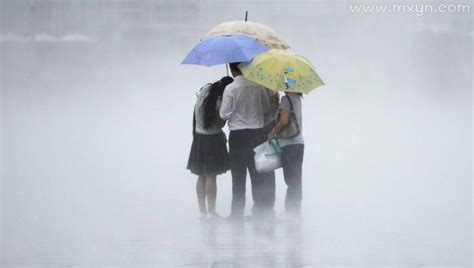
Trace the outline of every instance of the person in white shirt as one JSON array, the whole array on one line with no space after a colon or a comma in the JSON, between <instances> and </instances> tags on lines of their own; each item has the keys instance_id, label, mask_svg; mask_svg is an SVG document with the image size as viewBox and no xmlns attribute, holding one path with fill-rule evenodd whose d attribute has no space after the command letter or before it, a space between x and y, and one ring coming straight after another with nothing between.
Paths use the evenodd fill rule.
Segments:
<instances>
[{"instance_id":1,"label":"person in white shirt","mask_svg":"<svg viewBox=\"0 0 474 268\"><path fill-rule=\"evenodd\" d=\"M274 115L277 107L273 106L275 95L270 90L243 77L241 71L237 68L238 63L231 63L230 66L234 81L225 88L219 114L222 119L227 121L228 127L230 131L229 138L229 144L230 162L232 178L232 201L230 219L243 219L245 206L246 178L248 169L250 175L252 187L252 195L254 202L252 210L252 215L273 215L273 210L275 198L275 175L273 171L265 173L258 173L255 169L253 149L266 140L266 134L262 131L267 119ZM276 95L276 104L278 104L278 96Z\"/></svg>"}]
</instances>

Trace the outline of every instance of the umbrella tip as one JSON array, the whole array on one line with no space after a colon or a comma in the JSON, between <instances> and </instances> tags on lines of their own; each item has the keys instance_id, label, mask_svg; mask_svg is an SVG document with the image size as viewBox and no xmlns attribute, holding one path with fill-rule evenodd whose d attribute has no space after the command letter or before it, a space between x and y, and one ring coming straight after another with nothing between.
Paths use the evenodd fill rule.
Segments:
<instances>
[{"instance_id":1,"label":"umbrella tip","mask_svg":"<svg viewBox=\"0 0 474 268\"><path fill-rule=\"evenodd\" d=\"M245 22L247 22L248 15L248 11L246 11L245 14Z\"/></svg>"}]
</instances>

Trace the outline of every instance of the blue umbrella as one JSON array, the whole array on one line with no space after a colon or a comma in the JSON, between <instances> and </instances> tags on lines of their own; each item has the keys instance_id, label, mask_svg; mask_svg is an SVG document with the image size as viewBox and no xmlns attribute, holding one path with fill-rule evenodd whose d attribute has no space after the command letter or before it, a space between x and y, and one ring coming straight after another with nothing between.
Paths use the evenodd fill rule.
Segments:
<instances>
[{"instance_id":1,"label":"blue umbrella","mask_svg":"<svg viewBox=\"0 0 474 268\"><path fill-rule=\"evenodd\" d=\"M254 38L244 35L227 35L225 36L212 36L204 39L197 44L187 55L181 64L192 64L209 66L237 62L246 62L252 60L257 55L267 50L265 46L256 41Z\"/></svg>"}]
</instances>

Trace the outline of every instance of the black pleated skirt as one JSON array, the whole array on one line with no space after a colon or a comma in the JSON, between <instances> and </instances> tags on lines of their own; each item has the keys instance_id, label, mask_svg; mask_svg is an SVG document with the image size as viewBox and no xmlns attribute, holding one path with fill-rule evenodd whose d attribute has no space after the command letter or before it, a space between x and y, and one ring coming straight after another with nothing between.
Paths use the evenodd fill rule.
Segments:
<instances>
[{"instance_id":1,"label":"black pleated skirt","mask_svg":"<svg viewBox=\"0 0 474 268\"><path fill-rule=\"evenodd\" d=\"M195 133L192 144L188 161L187 168L194 174L204 176L213 176L224 173L230 169L229 153L228 153L225 134L223 132L213 135L206 135Z\"/></svg>"}]
</instances>

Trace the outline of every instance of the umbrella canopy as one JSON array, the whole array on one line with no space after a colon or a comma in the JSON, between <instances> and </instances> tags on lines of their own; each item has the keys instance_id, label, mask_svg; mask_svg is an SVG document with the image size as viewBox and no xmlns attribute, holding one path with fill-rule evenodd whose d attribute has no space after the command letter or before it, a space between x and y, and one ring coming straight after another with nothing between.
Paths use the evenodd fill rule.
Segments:
<instances>
[{"instance_id":1,"label":"umbrella canopy","mask_svg":"<svg viewBox=\"0 0 474 268\"><path fill-rule=\"evenodd\" d=\"M205 38L194 47L187 55L181 64L192 64L210 66L219 64L250 61L255 56L267 50L265 46L256 41L254 38L244 35L233 35L229 36L213 36Z\"/></svg>"},{"instance_id":2,"label":"umbrella canopy","mask_svg":"<svg viewBox=\"0 0 474 268\"><path fill-rule=\"evenodd\" d=\"M267 48L272 49L288 49L289 47L279 36L274 30L267 26L263 24L247 21L228 21L220 24L211 29L207 34L208 36L221 35L225 35L244 34L256 38L260 43L264 44Z\"/></svg>"},{"instance_id":3,"label":"umbrella canopy","mask_svg":"<svg viewBox=\"0 0 474 268\"><path fill-rule=\"evenodd\" d=\"M257 56L250 62L246 62L239 64L239 68L242 72L245 78L260 84L274 91L285 91L292 92L307 93L325 83L323 82L315 71L313 66L308 60L289 51L284 50L272 49Z\"/></svg>"}]
</instances>

